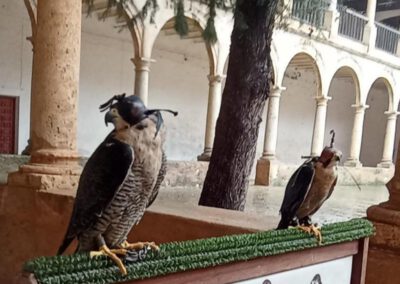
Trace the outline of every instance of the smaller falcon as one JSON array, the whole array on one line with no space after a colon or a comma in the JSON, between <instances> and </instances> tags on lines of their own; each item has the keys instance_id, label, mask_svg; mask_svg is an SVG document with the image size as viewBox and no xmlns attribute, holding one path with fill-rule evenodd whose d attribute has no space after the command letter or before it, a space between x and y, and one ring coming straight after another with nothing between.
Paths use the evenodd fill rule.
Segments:
<instances>
[{"instance_id":1,"label":"smaller falcon","mask_svg":"<svg viewBox=\"0 0 400 284\"><path fill-rule=\"evenodd\" d=\"M313 157L302 164L291 177L286 187L284 198L280 209L281 219L277 229L285 229L291 226L295 226L311 234L315 235L320 245L322 238L320 230L311 223L311 216L317 212L322 205L331 195L337 182L337 166L342 156L342 152L334 148L334 142L335 132L331 130L332 137L330 146L324 148L319 157Z\"/></svg>"}]
</instances>

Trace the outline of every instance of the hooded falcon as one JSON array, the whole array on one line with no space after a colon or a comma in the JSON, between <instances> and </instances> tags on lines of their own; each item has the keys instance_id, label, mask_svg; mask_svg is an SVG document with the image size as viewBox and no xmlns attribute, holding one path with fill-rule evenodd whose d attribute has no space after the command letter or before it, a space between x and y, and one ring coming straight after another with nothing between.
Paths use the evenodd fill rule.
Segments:
<instances>
[{"instance_id":1,"label":"hooded falcon","mask_svg":"<svg viewBox=\"0 0 400 284\"><path fill-rule=\"evenodd\" d=\"M342 156L341 152L333 147L335 134L333 130L331 131L332 137L330 147L325 147L319 157L313 157L302 164L291 177L286 188L283 201L280 209L281 219L277 229L285 229L291 226L301 225L298 227L307 232L315 235L320 244L322 239L319 229L314 226L311 221L311 216L317 212L322 205L331 195L337 182L337 166Z\"/></svg>"},{"instance_id":2,"label":"hooded falcon","mask_svg":"<svg viewBox=\"0 0 400 284\"><path fill-rule=\"evenodd\" d=\"M133 244L127 242L127 236L133 226L139 223L147 207L151 205L156 197L166 172L166 158L163 148L165 137L165 131L161 114L159 109L147 109L139 97L121 95L115 96L100 107L101 111L107 111L105 115L105 122L114 124L114 129L99 146L88 160L81 175L71 218L65 237L57 253L61 255L74 239L78 239L77 252L90 252L90 256L106 255L116 262L122 274L127 274L126 269L121 260L117 255L121 255L128 259L132 252L150 249L159 250L153 242L141 242ZM175 111L166 110L176 115Z\"/></svg>"}]
</instances>

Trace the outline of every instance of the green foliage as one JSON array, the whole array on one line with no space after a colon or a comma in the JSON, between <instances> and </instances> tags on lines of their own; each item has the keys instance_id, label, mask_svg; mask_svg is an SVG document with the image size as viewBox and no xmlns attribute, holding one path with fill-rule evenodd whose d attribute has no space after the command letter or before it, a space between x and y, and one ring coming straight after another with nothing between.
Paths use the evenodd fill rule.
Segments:
<instances>
[{"instance_id":1,"label":"green foliage","mask_svg":"<svg viewBox=\"0 0 400 284\"><path fill-rule=\"evenodd\" d=\"M122 276L117 267L111 260L105 257L97 257L92 259L86 254L77 254L69 256L41 257L27 262L24 267L25 271L34 273L39 283L53 284L57 283L112 283L137 279L143 279L176 272L209 267L239 261L245 261L259 257L275 255L317 247L317 242L315 238L296 229L260 232L252 234L235 235L181 242L174 242L161 245L159 253L149 253L145 260L127 265L128 275ZM349 221L326 225L322 228L323 242L322 246L360 239L372 235L374 231L373 225L365 219L356 219Z\"/></svg>"},{"instance_id":2,"label":"green foliage","mask_svg":"<svg viewBox=\"0 0 400 284\"><path fill-rule=\"evenodd\" d=\"M214 43L217 42L217 34L215 28L215 22L214 22L216 14L216 0L210 0L208 4L209 8L209 16L207 22L206 27L203 32L203 38L204 38L206 42Z\"/></svg>"},{"instance_id":3,"label":"green foliage","mask_svg":"<svg viewBox=\"0 0 400 284\"><path fill-rule=\"evenodd\" d=\"M183 0L179 0L177 4L176 10L175 25L174 27L176 31L181 37L187 35L189 30L188 24L186 18L184 14L185 7L184 6L184 2Z\"/></svg>"},{"instance_id":4,"label":"green foliage","mask_svg":"<svg viewBox=\"0 0 400 284\"><path fill-rule=\"evenodd\" d=\"M150 10L150 22L153 23L154 23L154 19L155 15L159 8L157 0L146 0L145 4L144 5L138 15L137 15L133 18L135 19L139 17L142 18L146 18ZM124 2L128 1L132 1L130 0L120 0Z\"/></svg>"}]
</instances>

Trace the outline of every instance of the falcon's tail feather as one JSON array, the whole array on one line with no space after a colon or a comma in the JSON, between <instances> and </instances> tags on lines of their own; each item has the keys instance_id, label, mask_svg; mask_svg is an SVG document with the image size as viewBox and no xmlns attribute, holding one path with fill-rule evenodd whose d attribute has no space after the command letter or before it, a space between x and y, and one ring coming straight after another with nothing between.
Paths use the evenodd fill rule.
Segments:
<instances>
[{"instance_id":1,"label":"falcon's tail feather","mask_svg":"<svg viewBox=\"0 0 400 284\"><path fill-rule=\"evenodd\" d=\"M57 252L57 255L61 255L68 247L74 239L74 237L68 237L66 236L63 241L63 242L59 248Z\"/></svg>"},{"instance_id":2,"label":"falcon's tail feather","mask_svg":"<svg viewBox=\"0 0 400 284\"><path fill-rule=\"evenodd\" d=\"M282 218L279 223L276 229L279 230L283 229L287 229L288 228L290 224L290 220L289 220L286 218Z\"/></svg>"}]
</instances>

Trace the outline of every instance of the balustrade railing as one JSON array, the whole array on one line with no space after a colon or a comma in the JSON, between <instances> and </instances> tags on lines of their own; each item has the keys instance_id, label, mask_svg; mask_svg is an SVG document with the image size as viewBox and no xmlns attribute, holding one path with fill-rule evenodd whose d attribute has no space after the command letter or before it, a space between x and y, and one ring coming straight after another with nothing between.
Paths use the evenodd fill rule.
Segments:
<instances>
[{"instance_id":1,"label":"balustrade railing","mask_svg":"<svg viewBox=\"0 0 400 284\"><path fill-rule=\"evenodd\" d=\"M329 1L323 0L293 0L292 7L291 16L296 19L300 21L314 26L321 29L324 25L325 16L325 12L329 6Z\"/></svg>"},{"instance_id":2,"label":"balustrade railing","mask_svg":"<svg viewBox=\"0 0 400 284\"><path fill-rule=\"evenodd\" d=\"M400 39L400 31L394 29L390 27L380 23L376 22L377 31L375 44L376 48L378 48L393 54L396 54L397 52Z\"/></svg>"},{"instance_id":3,"label":"balustrade railing","mask_svg":"<svg viewBox=\"0 0 400 284\"><path fill-rule=\"evenodd\" d=\"M368 21L367 17L356 12L350 9L341 6L340 11L339 24L339 28L338 32L339 34L360 42L363 40L364 32L365 27Z\"/></svg>"}]
</instances>

